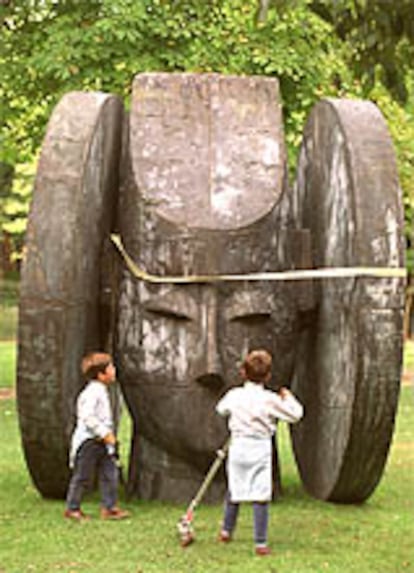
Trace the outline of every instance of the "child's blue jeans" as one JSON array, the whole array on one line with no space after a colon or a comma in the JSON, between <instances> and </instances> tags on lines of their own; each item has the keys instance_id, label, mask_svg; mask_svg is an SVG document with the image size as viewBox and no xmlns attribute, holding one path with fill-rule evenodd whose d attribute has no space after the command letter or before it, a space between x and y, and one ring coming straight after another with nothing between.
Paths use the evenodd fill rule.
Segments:
<instances>
[{"instance_id":1,"label":"child's blue jeans","mask_svg":"<svg viewBox=\"0 0 414 573\"><path fill-rule=\"evenodd\" d=\"M112 458L108 455L106 447L103 443L95 440L86 440L80 447L76 455L73 474L69 486L66 501L68 509L73 510L79 510L83 494L97 470L99 479L99 483L101 494L102 506L108 509L112 508L116 505L118 484L118 470Z\"/></svg>"},{"instance_id":2,"label":"child's blue jeans","mask_svg":"<svg viewBox=\"0 0 414 573\"><path fill-rule=\"evenodd\" d=\"M253 502L254 530L254 540L256 545L265 545L267 542L268 514L268 503L258 502ZM239 503L234 503L230 501L229 495L228 493L225 502L224 519L222 529L231 534L235 528L239 511Z\"/></svg>"}]
</instances>

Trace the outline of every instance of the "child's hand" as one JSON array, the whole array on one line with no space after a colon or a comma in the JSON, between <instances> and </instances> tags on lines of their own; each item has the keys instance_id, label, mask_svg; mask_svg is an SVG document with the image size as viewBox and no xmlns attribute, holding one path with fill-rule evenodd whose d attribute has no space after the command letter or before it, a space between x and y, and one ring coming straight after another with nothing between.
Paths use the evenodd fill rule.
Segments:
<instances>
[{"instance_id":1,"label":"child's hand","mask_svg":"<svg viewBox=\"0 0 414 573\"><path fill-rule=\"evenodd\" d=\"M285 387L281 387L278 392L281 398L284 399L288 397L291 393L289 389Z\"/></svg>"},{"instance_id":2,"label":"child's hand","mask_svg":"<svg viewBox=\"0 0 414 573\"><path fill-rule=\"evenodd\" d=\"M116 444L116 438L114 434L111 432L104 436L103 441L105 444L114 445Z\"/></svg>"}]
</instances>

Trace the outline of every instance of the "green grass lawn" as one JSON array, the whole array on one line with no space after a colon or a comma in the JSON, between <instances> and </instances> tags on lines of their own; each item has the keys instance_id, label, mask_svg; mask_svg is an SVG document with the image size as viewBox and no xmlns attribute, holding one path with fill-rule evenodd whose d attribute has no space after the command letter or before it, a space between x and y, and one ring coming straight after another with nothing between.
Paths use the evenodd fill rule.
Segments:
<instances>
[{"instance_id":1,"label":"green grass lawn","mask_svg":"<svg viewBox=\"0 0 414 573\"><path fill-rule=\"evenodd\" d=\"M0 305L0 340L11 340L15 339L16 335L17 325L17 306Z\"/></svg>"},{"instance_id":2,"label":"green grass lawn","mask_svg":"<svg viewBox=\"0 0 414 573\"><path fill-rule=\"evenodd\" d=\"M179 546L175 523L186 508L174 504L134 501L121 503L132 511L132 518L124 522L101 522L97 517L99 501L96 494L85 500L84 509L94 517L91 521L79 524L65 521L62 517L64 502L42 500L32 485L22 455L13 399L0 401L0 426L1 430L0 461L0 573L48 572L129 573L217 573L263 572L274 573L412 573L414 569L414 404L412 387L406 384L402 392L393 444L383 479L373 496L362 506L343 506L325 503L312 499L303 491L297 475L290 450L287 428L281 425L279 438L284 490L283 498L271 507L269 540L274 552L270 558L260 558L253 555L251 507L242 507L235 541L227 545L219 545L216 540L221 517L221 506L199 506L195 522L197 541L185 550ZM123 444L128 442L129 422L125 414L121 430ZM196 492L188 491L189 501Z\"/></svg>"},{"instance_id":3,"label":"green grass lawn","mask_svg":"<svg viewBox=\"0 0 414 573\"><path fill-rule=\"evenodd\" d=\"M16 366L16 341L18 316L17 301L18 285L17 281L1 279L0 282L0 388L9 388L14 387Z\"/></svg>"},{"instance_id":4,"label":"green grass lawn","mask_svg":"<svg viewBox=\"0 0 414 573\"><path fill-rule=\"evenodd\" d=\"M16 339L17 319L18 311L17 313L18 294L19 284L17 280L5 279L0 279L0 341Z\"/></svg>"},{"instance_id":5,"label":"green grass lawn","mask_svg":"<svg viewBox=\"0 0 414 573\"><path fill-rule=\"evenodd\" d=\"M16 370L16 345L14 341L4 341L0 340L0 388L10 388L14 387L15 382Z\"/></svg>"},{"instance_id":6,"label":"green grass lawn","mask_svg":"<svg viewBox=\"0 0 414 573\"><path fill-rule=\"evenodd\" d=\"M412 372L414 372L414 339L410 339L412 340L406 340L404 348L404 370L408 370Z\"/></svg>"}]
</instances>

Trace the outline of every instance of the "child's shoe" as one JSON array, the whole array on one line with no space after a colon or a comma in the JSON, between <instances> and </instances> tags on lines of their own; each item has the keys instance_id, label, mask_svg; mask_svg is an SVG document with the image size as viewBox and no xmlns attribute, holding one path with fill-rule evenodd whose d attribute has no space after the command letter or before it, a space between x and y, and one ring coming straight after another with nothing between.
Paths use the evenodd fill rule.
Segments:
<instances>
[{"instance_id":1,"label":"child's shoe","mask_svg":"<svg viewBox=\"0 0 414 573\"><path fill-rule=\"evenodd\" d=\"M218 540L223 543L227 543L231 541L231 535L228 531L224 530L221 530L218 537Z\"/></svg>"},{"instance_id":2,"label":"child's shoe","mask_svg":"<svg viewBox=\"0 0 414 573\"><path fill-rule=\"evenodd\" d=\"M123 510L115 506L116 507L114 507L110 509L106 508L101 508L101 519L108 520L121 520L130 517L130 512L126 510Z\"/></svg>"},{"instance_id":3,"label":"child's shoe","mask_svg":"<svg viewBox=\"0 0 414 573\"><path fill-rule=\"evenodd\" d=\"M80 521L89 520L91 516L85 515L81 509L76 510L66 509L64 513L64 517L75 521Z\"/></svg>"},{"instance_id":4,"label":"child's shoe","mask_svg":"<svg viewBox=\"0 0 414 573\"><path fill-rule=\"evenodd\" d=\"M271 552L270 548L266 545L258 545L260 546L256 546L255 551L256 555L261 556L266 556L270 554L271 554Z\"/></svg>"}]
</instances>

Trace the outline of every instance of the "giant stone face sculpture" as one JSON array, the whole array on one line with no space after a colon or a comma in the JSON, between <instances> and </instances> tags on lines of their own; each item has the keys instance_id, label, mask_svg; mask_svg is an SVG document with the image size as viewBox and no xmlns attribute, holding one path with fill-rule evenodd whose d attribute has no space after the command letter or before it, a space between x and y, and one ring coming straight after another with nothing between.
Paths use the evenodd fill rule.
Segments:
<instances>
[{"instance_id":1,"label":"giant stone face sculpture","mask_svg":"<svg viewBox=\"0 0 414 573\"><path fill-rule=\"evenodd\" d=\"M129 173L121 195L120 226L127 251L141 267L156 275L242 274L267 269L282 269L289 266L287 239L289 213L285 190L285 151L277 82L270 80L158 74L139 76L135 79L130 120ZM174 285L151 286L137 280L126 270L121 283L119 298L118 344L120 376L125 395L139 427L139 436L133 456L132 471L139 495L144 497L183 498L199 483L213 452L225 439L225 425L215 414L215 404L226 389L238 380L238 364L249 348L263 346L273 352L279 380L289 380L293 366L296 308L288 285L265 283Z\"/></svg>"},{"instance_id":2,"label":"giant stone face sculpture","mask_svg":"<svg viewBox=\"0 0 414 573\"><path fill-rule=\"evenodd\" d=\"M315 106L305 132L295 189L288 189L280 98L276 79L226 77L213 74L142 74L135 78L129 119L122 121L119 99L101 94L67 94L58 105L49 124L39 166L29 224L20 309L18 395L21 430L27 462L35 484L44 496L63 497L67 482L66 456L72 424L74 401L81 382L76 369L84 352L100 345L115 354L122 391L134 422L128 479L130 492L142 498L184 501L194 492L226 434L225 423L214 414L215 403L228 388L237 383L239 362L248 350L263 346L274 355L273 387L291 384L305 405L306 417L293 434L294 451L304 485L316 498L358 503L368 497L381 477L389 446L397 402L402 349L401 324L404 285L401 206L393 149L382 116L372 103L326 100ZM273 272L316 267L349 267L351 279L334 272L314 280L274 280ZM128 254L143 271L165 279L161 284L139 279L108 244L109 232L117 230ZM225 483L221 474L208 492L210 501L221 499ZM357 274L361 266L388 267L375 279ZM53 420L53 441L42 442ZM56 215L45 224L47 205ZM364 202L363 189L370 189L370 202ZM380 426L375 412L378 407L384 414ZM113 217L113 199L118 199L117 217ZM237 275L237 280L222 279L223 275ZM265 272L259 281L249 275ZM370 204L378 210L372 221ZM186 283L172 277L191 277ZM364 133L356 128L364 122Z\"/></svg>"}]
</instances>

